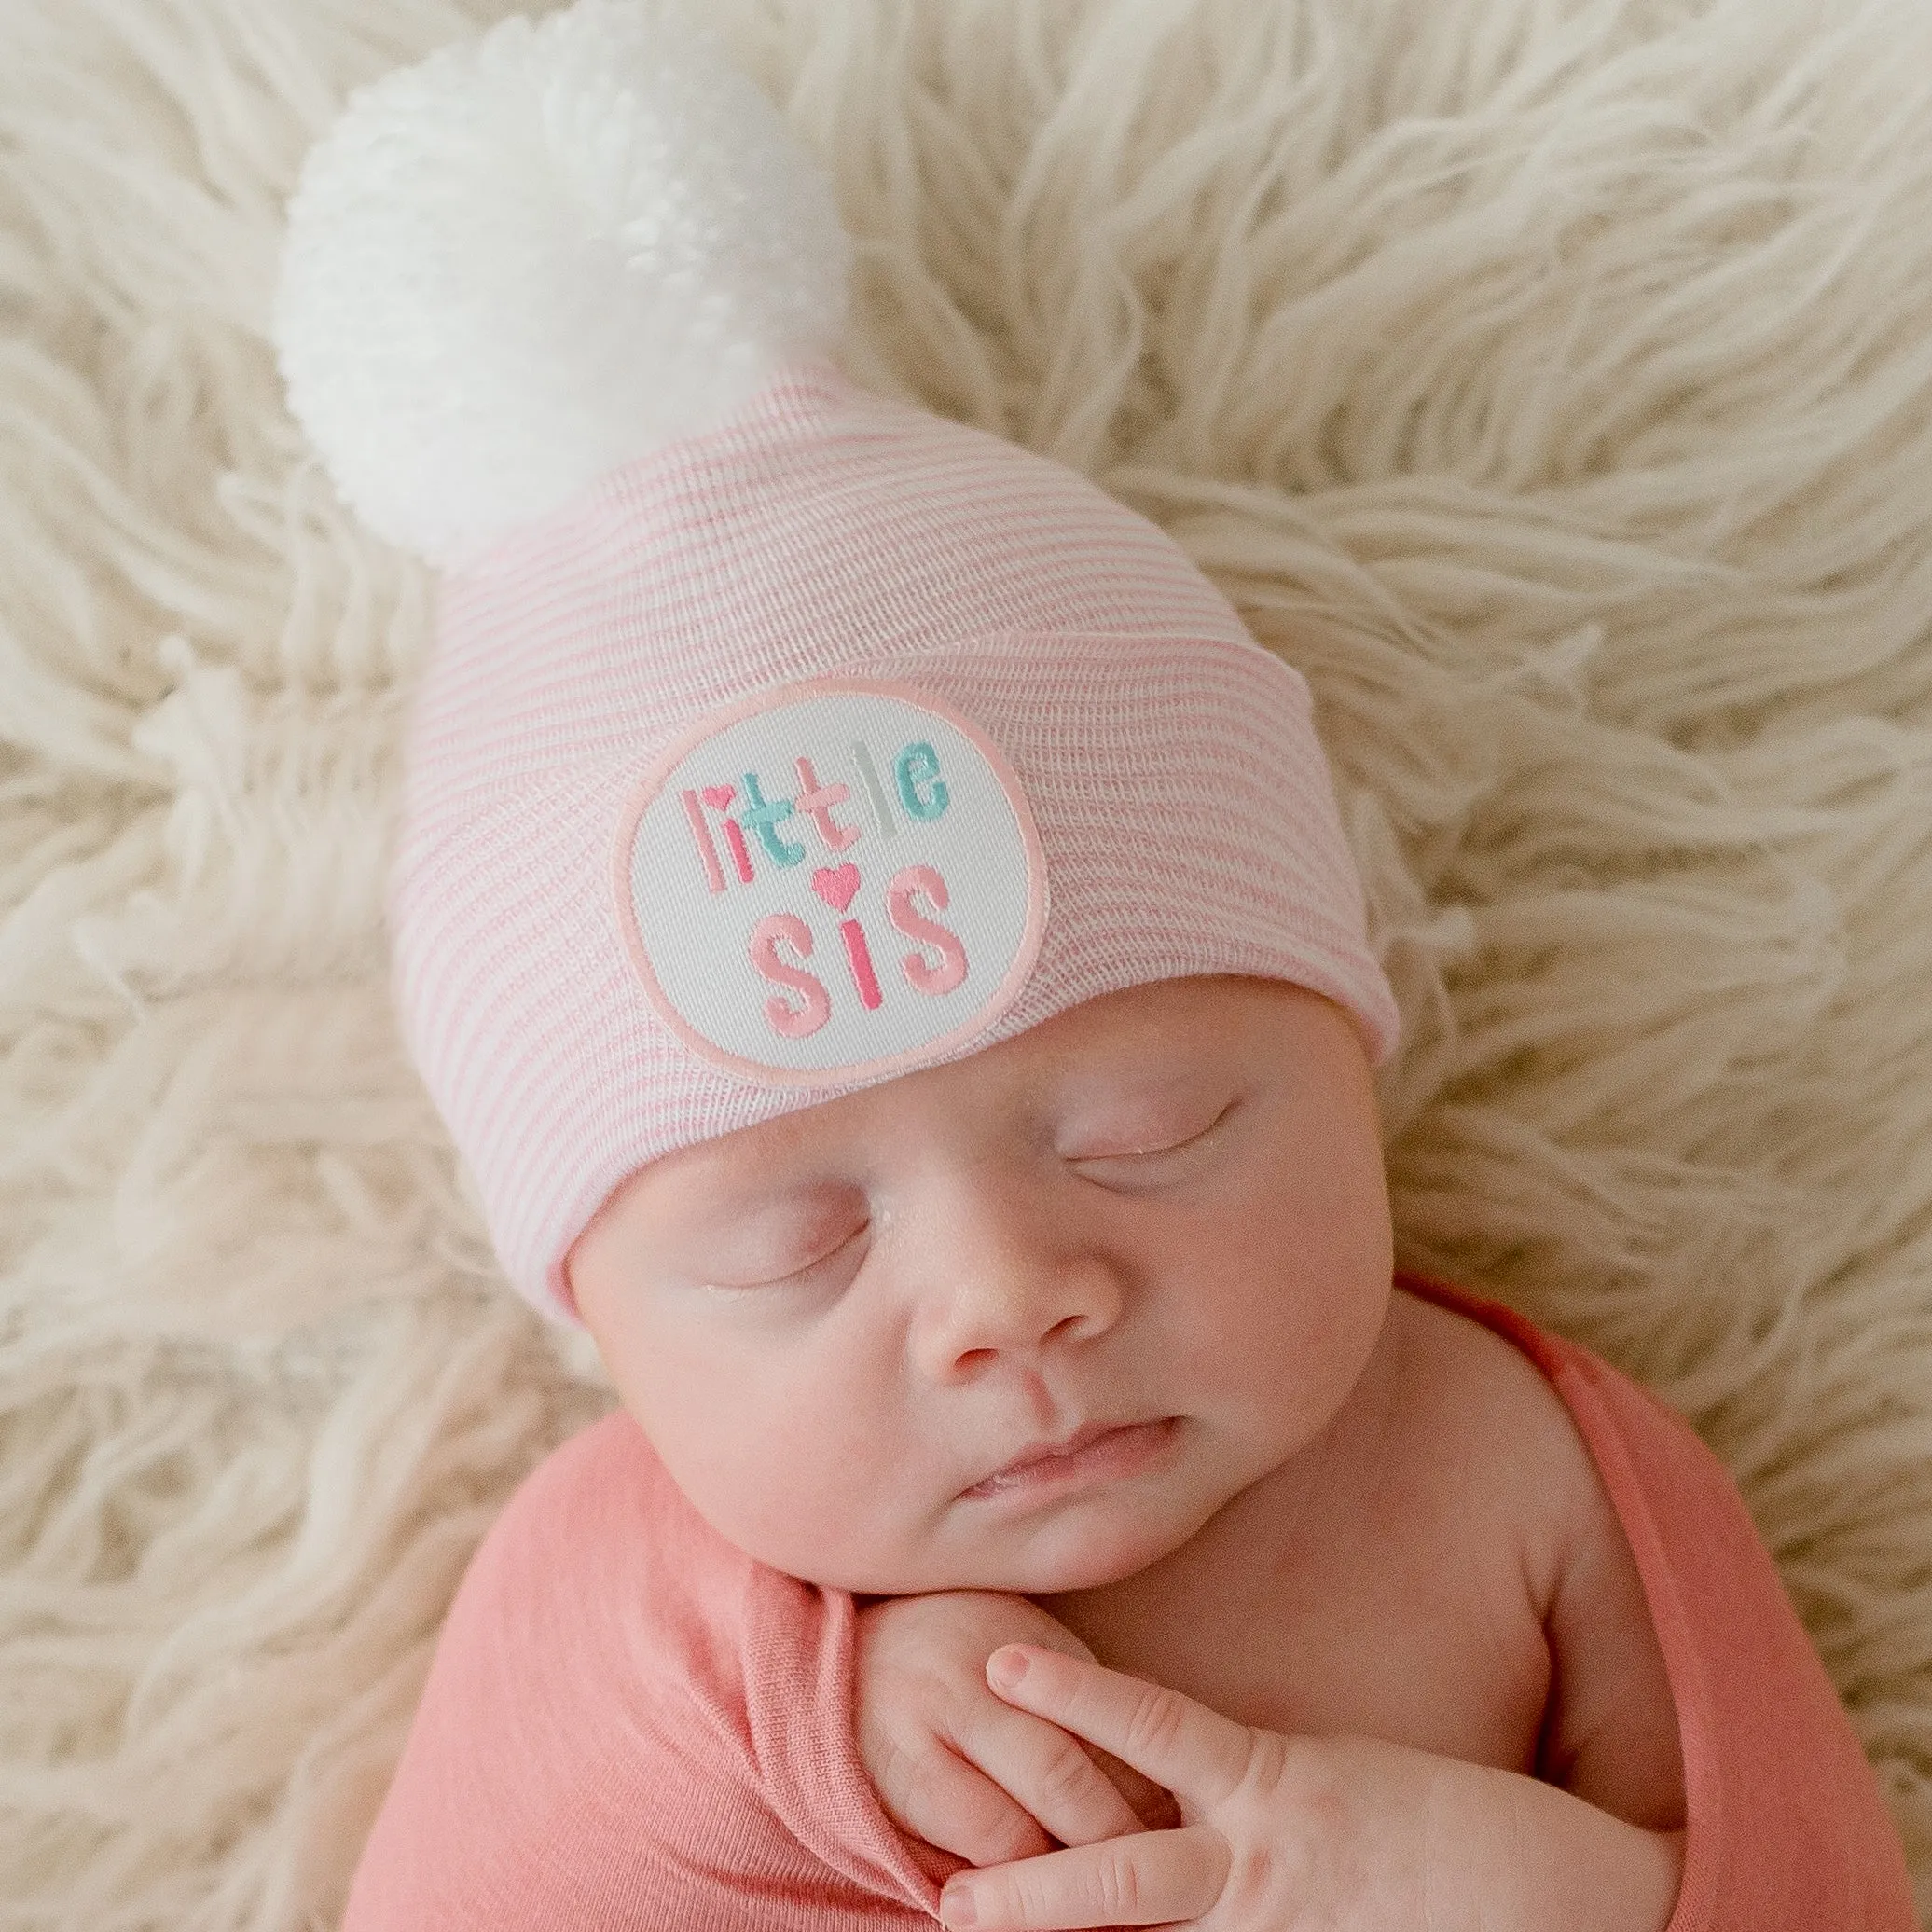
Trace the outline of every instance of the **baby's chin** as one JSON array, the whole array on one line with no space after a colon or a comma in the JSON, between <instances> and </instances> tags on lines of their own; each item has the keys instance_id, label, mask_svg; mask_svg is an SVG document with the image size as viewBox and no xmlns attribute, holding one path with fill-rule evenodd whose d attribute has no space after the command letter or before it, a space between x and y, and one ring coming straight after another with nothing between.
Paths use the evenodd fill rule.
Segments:
<instances>
[{"instance_id":1,"label":"baby's chin","mask_svg":"<svg viewBox=\"0 0 1932 1932\"><path fill-rule=\"evenodd\" d=\"M974 1539L972 1548L919 1551L887 1559L827 1556L820 1564L780 1565L807 1582L863 1596L893 1596L971 1590L1039 1596L1106 1588L1136 1575L1181 1548L1198 1525L1164 1533L1144 1523L1045 1526L1045 1530Z\"/></svg>"}]
</instances>

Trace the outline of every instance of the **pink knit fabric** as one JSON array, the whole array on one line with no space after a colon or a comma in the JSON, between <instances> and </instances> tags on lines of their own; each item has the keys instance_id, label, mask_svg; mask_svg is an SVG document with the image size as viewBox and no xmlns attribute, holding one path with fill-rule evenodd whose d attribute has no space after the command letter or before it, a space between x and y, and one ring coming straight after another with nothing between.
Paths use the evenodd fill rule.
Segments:
<instances>
[{"instance_id":1,"label":"pink knit fabric","mask_svg":"<svg viewBox=\"0 0 1932 1932\"><path fill-rule=\"evenodd\" d=\"M848 1091L905 1066L971 1052L1104 992L1164 978L1221 972L1282 977L1316 988L1352 1012L1377 1058L1396 1037L1393 998L1365 941L1363 904L1301 678L1249 638L1232 608L1165 534L1073 473L991 436L867 394L816 366L784 379L723 428L629 466L444 585L437 648L411 718L403 823L390 894L398 999L410 1048L476 1180L498 1253L516 1286L542 1308L570 1318L560 1264L571 1244L615 1185L656 1154ZM921 693L1005 762L1036 824L1044 874L1036 954L978 1028L880 1065L786 1083L749 1079L691 1049L651 992L613 868L642 782L692 731L773 687L826 678L868 681ZM895 969L828 926L816 963L829 972L841 939L866 1002ZM701 858L717 890L732 884L723 845Z\"/></svg>"},{"instance_id":2,"label":"pink knit fabric","mask_svg":"<svg viewBox=\"0 0 1932 1932\"><path fill-rule=\"evenodd\" d=\"M557 1452L512 1499L476 1555L448 1617L404 1755L357 1872L342 1932L916 1932L935 1923L939 1885L962 1861L904 1839L884 1816L861 1764L852 1728L854 1600L766 1569L724 1542L690 1510L629 1416L616 1413ZM1726 1470L1679 1418L1593 1355L1494 1305L1407 1277L1401 1285L1484 1323L1523 1349L1567 1405L1628 1535L1667 1666L1682 1738L1688 1812L1687 1866L1669 1932L1914 1932L1916 1920L1901 1849L1870 1769Z\"/></svg>"}]
</instances>

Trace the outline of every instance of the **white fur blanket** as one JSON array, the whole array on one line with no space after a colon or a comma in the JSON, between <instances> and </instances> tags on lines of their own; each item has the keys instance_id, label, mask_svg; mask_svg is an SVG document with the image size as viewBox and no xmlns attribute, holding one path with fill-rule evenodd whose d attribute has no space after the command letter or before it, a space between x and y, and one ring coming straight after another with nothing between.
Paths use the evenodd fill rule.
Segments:
<instances>
[{"instance_id":1,"label":"white fur blanket","mask_svg":"<svg viewBox=\"0 0 1932 1932\"><path fill-rule=\"evenodd\" d=\"M833 164L861 255L856 372L1071 461L1167 526L1312 682L1410 1032L1385 1091L1404 1260L1501 1292L1649 1380L1686 1411L1732 1466L1885 1782L1932 1905L1932 7L1908 0L705 0L701 7ZM282 203L305 147L353 83L507 9L500 0L20 0L0 7L0 1924L25 1932L288 1932L332 1924L457 1575L493 1511L537 1456L607 1402L593 1364L510 1304L438 1125L393 1042L378 914L399 711L425 645L426 583L354 530L302 454L264 342Z\"/></svg>"}]
</instances>

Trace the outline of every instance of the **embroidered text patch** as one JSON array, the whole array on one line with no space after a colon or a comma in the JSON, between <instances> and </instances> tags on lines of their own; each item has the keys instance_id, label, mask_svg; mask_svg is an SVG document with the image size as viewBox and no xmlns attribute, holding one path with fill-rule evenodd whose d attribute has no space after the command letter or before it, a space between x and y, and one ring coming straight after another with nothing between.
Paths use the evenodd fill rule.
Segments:
<instances>
[{"instance_id":1,"label":"embroidered text patch","mask_svg":"<svg viewBox=\"0 0 1932 1932\"><path fill-rule=\"evenodd\" d=\"M640 784L621 820L614 857L619 920L654 1007L697 1055L766 1083L824 1083L930 1061L990 1026L1018 995L1036 957L1045 918L1045 865L1032 815L1010 764L982 730L945 702L908 685L828 678L770 690L702 722L669 749Z\"/></svg>"}]
</instances>

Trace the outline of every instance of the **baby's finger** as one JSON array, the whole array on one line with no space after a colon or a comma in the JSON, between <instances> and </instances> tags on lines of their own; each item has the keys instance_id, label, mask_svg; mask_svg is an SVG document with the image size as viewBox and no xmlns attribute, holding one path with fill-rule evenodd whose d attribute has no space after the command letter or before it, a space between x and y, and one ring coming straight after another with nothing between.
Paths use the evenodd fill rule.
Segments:
<instances>
[{"instance_id":1,"label":"baby's finger","mask_svg":"<svg viewBox=\"0 0 1932 1932\"><path fill-rule=\"evenodd\" d=\"M1172 1794L1099 1746L1088 1744L1084 1749L1117 1790L1145 1829L1166 1829L1178 1828L1184 1820Z\"/></svg>"},{"instance_id":2,"label":"baby's finger","mask_svg":"<svg viewBox=\"0 0 1932 1932\"><path fill-rule=\"evenodd\" d=\"M881 1801L894 1822L916 1836L976 1866L992 1866L1052 1852L1054 1842L1020 1803L990 1778L934 1740L917 1755L885 1766L878 1786Z\"/></svg>"},{"instance_id":3,"label":"baby's finger","mask_svg":"<svg viewBox=\"0 0 1932 1932\"><path fill-rule=\"evenodd\" d=\"M1196 1807L1212 1810L1238 1786L1249 1766L1254 1733L1175 1691L1110 1670L1089 1661L1036 1646L1011 1644L993 1651L987 1664L987 1682L1000 1697L1092 1742Z\"/></svg>"},{"instance_id":4,"label":"baby's finger","mask_svg":"<svg viewBox=\"0 0 1932 1932\"><path fill-rule=\"evenodd\" d=\"M1069 1932L1069 1928L1165 1925L1197 1920L1214 1909L1227 1882L1231 1860L1227 1842L1207 1826L1193 1826L1171 1831L1143 1832L951 1878L942 1892L940 1910L943 1925L982 1932Z\"/></svg>"},{"instance_id":5,"label":"baby's finger","mask_svg":"<svg viewBox=\"0 0 1932 1932\"><path fill-rule=\"evenodd\" d=\"M956 1747L1014 1798L1055 1838L1067 1846L1085 1845L1143 1828L1132 1806L1074 1736L1053 1723L991 1700L950 1738ZM975 1858L974 1863L1000 1862Z\"/></svg>"}]
</instances>

